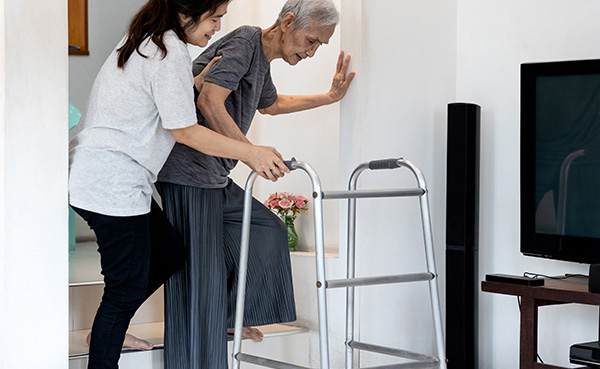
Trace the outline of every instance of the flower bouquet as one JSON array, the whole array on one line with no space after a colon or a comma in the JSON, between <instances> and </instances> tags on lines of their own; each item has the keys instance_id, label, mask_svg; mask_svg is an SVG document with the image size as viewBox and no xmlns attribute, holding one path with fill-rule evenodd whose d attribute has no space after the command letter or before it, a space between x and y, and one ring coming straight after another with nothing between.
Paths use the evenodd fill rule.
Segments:
<instances>
[{"instance_id":1,"label":"flower bouquet","mask_svg":"<svg viewBox=\"0 0 600 369\"><path fill-rule=\"evenodd\" d=\"M296 246L298 242L298 237L295 228L294 222L296 215L302 211L306 211L308 207L308 199L303 196L294 196L286 192L279 193L272 193L264 203L265 206L275 212L284 222L288 230L288 245L290 251L296 251Z\"/></svg>"}]
</instances>

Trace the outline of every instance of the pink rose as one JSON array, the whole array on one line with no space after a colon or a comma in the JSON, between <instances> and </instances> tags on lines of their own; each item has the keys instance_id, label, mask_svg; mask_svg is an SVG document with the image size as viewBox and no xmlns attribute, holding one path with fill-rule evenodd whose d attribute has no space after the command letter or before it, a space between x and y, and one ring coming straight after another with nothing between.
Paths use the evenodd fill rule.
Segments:
<instances>
[{"instance_id":1,"label":"pink rose","mask_svg":"<svg viewBox=\"0 0 600 369\"><path fill-rule=\"evenodd\" d=\"M279 200L273 200L270 202L270 206L273 208L277 208L280 204Z\"/></svg>"},{"instance_id":2,"label":"pink rose","mask_svg":"<svg viewBox=\"0 0 600 369\"><path fill-rule=\"evenodd\" d=\"M287 199L283 199L279 201L279 206L284 209L287 209L291 207L292 206L292 202Z\"/></svg>"},{"instance_id":3,"label":"pink rose","mask_svg":"<svg viewBox=\"0 0 600 369\"><path fill-rule=\"evenodd\" d=\"M281 198L285 198L289 197L289 194L287 192L283 192L279 193L280 200Z\"/></svg>"},{"instance_id":4,"label":"pink rose","mask_svg":"<svg viewBox=\"0 0 600 369\"><path fill-rule=\"evenodd\" d=\"M305 201L298 199L296 199L295 204L298 209L300 209L304 207L306 205Z\"/></svg>"},{"instance_id":5,"label":"pink rose","mask_svg":"<svg viewBox=\"0 0 600 369\"><path fill-rule=\"evenodd\" d=\"M267 201L269 201L269 202L273 200L277 199L277 193L274 193L270 195Z\"/></svg>"}]
</instances>

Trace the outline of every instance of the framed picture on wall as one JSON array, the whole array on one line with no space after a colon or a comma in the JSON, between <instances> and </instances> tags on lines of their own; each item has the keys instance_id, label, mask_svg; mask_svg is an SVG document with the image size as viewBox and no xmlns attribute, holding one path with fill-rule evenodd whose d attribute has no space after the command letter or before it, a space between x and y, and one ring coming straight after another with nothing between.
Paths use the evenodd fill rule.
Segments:
<instances>
[{"instance_id":1,"label":"framed picture on wall","mask_svg":"<svg viewBox=\"0 0 600 369\"><path fill-rule=\"evenodd\" d=\"M87 4L87 0L68 0L68 33L69 51L69 55L89 55L88 40L88 23Z\"/></svg>"}]
</instances>

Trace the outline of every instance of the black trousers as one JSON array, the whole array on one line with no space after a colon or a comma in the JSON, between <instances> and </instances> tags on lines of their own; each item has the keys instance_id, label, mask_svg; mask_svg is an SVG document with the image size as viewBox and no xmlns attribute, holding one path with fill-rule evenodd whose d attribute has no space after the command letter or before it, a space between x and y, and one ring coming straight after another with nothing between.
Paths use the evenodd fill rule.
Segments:
<instances>
[{"instance_id":1,"label":"black trousers","mask_svg":"<svg viewBox=\"0 0 600 369\"><path fill-rule=\"evenodd\" d=\"M124 217L108 216L73 207L76 212L84 219L96 234L101 260L101 267L105 284L102 300L95 316L92 328L88 369L118 369L118 363L125 335L131 319L143 302L153 293L178 269L185 263L185 252L180 236L167 219L157 203L153 200L150 213L138 216Z\"/></svg>"}]
</instances>

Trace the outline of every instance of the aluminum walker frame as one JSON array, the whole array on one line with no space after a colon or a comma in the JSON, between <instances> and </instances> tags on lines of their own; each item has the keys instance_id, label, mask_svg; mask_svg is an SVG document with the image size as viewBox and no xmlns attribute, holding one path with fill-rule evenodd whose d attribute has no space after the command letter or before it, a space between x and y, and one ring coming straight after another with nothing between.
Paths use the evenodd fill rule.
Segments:
<instances>
[{"instance_id":1,"label":"aluminum walker frame","mask_svg":"<svg viewBox=\"0 0 600 369\"><path fill-rule=\"evenodd\" d=\"M318 319L321 369L330 369L327 318L326 288L346 288L346 369L353 369L353 350L362 350L409 359L411 362L372 367L372 369L395 368L411 369L422 368L432 368L447 369L446 363L439 295L437 283L433 241L426 184L423 174L414 164L401 158L371 161L358 166L351 175L347 191L322 191L321 184L318 176L309 164L293 159L285 162L290 170L301 169L307 173L312 183L314 203L313 209L314 215L318 312ZM427 272L420 273L356 278L355 273L356 198L374 198L376 197L419 197L427 265ZM437 356L426 355L399 349L374 345L354 340L354 287L428 280L437 350ZM249 240L251 210L253 186L258 174L252 171L246 182L239 268L232 369L239 369L241 361L277 369L310 369L305 367L242 353L241 349ZM326 280L325 271L325 263L322 203L324 199L348 199L347 279ZM418 188L379 190L356 190L359 175L366 170L396 169L407 167L417 179Z\"/></svg>"}]
</instances>

